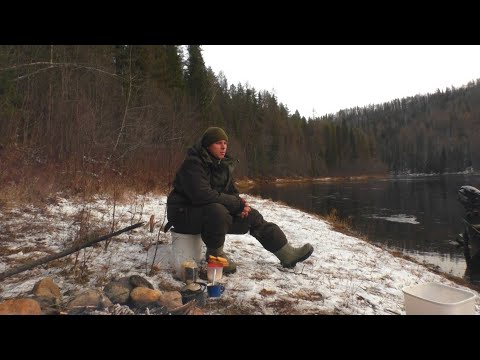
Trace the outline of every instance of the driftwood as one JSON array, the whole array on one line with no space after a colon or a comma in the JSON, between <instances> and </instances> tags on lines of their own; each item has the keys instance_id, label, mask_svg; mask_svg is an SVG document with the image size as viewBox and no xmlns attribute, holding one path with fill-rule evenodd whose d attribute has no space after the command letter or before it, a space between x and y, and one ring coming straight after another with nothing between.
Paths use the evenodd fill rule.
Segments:
<instances>
[{"instance_id":1,"label":"driftwood","mask_svg":"<svg viewBox=\"0 0 480 360\"><path fill-rule=\"evenodd\" d=\"M194 309L196 304L196 300L195 299L188 302L187 303L176 308L169 311L171 312L168 312L172 315L189 315Z\"/></svg>"},{"instance_id":2,"label":"driftwood","mask_svg":"<svg viewBox=\"0 0 480 360\"><path fill-rule=\"evenodd\" d=\"M132 230L141 226L145 224L145 222L140 222L117 231L91 240L86 240L85 242L81 242L59 253L53 254L26 264L17 267L2 273L0 273L0 282L6 278L11 276L33 268L51 261L68 255L78 251L84 248L89 247L101 241L103 241L127 231Z\"/></svg>"}]
</instances>

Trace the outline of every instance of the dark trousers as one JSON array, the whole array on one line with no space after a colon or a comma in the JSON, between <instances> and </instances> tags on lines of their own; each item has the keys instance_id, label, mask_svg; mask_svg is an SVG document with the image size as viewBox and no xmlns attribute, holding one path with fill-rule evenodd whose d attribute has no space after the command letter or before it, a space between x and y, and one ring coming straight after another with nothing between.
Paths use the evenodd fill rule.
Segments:
<instances>
[{"instance_id":1,"label":"dark trousers","mask_svg":"<svg viewBox=\"0 0 480 360\"><path fill-rule=\"evenodd\" d=\"M176 232L188 234L196 234L200 233L203 241L206 244L207 248L214 249L221 247L224 243L226 234L246 234L249 230L251 235L257 239L265 249L271 252L275 252L284 246L287 242L286 236L280 228L276 224L265 221L262 215L256 210L252 208L248 216L244 218L237 216L232 216L223 205L217 203L214 203L203 206L195 207L179 207L167 206L167 213L168 222L172 224Z\"/></svg>"}]
</instances>

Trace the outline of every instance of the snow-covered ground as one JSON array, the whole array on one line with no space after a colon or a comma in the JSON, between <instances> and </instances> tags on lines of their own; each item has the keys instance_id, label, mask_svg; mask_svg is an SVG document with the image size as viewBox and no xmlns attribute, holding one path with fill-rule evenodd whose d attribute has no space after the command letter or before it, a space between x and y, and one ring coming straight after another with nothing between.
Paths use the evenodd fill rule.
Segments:
<instances>
[{"instance_id":1,"label":"snow-covered ground","mask_svg":"<svg viewBox=\"0 0 480 360\"><path fill-rule=\"evenodd\" d=\"M403 287L420 283L435 282L474 292L430 271L426 267L392 255L388 252L359 239L332 230L330 225L316 216L267 200L245 195L250 205L260 211L266 220L277 223L284 232L292 245L299 246L309 241L315 248L312 256L292 269L283 269L274 255L268 252L250 235L228 235L225 248L237 263L237 273L222 278L225 290L221 298L209 299L204 309L207 314L405 314ZM93 201L84 202L58 197L54 203L43 208L0 209L0 272L65 249L73 244L74 240L82 237L86 224L92 229L101 229L99 236L110 232L114 213L115 231L144 220L145 226L112 238L106 250L104 242L66 257L7 278L0 283L0 300L29 295L35 283L46 276L51 276L64 294L71 294L85 288L101 288L110 281L127 275L142 275L158 289L179 290L184 284L172 277L170 233L164 234L160 229L164 222L166 196L148 194L144 195L131 195L114 204L111 198L96 197ZM155 230L150 234L148 222L152 214L155 219ZM477 296L475 308L478 314L480 303Z\"/></svg>"}]
</instances>

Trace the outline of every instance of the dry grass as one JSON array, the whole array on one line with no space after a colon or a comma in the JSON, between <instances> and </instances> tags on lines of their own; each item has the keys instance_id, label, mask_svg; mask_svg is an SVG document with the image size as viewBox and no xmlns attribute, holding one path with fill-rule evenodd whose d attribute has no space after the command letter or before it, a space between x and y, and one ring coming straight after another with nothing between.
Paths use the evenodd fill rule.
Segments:
<instances>
[{"instance_id":1,"label":"dry grass","mask_svg":"<svg viewBox=\"0 0 480 360\"><path fill-rule=\"evenodd\" d=\"M336 209L332 209L329 214L325 217L325 220L329 223L330 223L333 228L334 229L339 232L349 234L349 235L354 234L351 221L348 219L343 219L339 217Z\"/></svg>"},{"instance_id":2,"label":"dry grass","mask_svg":"<svg viewBox=\"0 0 480 360\"><path fill-rule=\"evenodd\" d=\"M279 298L281 299L277 299L272 302L266 304L266 307L274 309L275 314L284 315L301 315L304 313L297 309L295 305L299 302L298 301L297 299L290 300L292 299Z\"/></svg>"},{"instance_id":3,"label":"dry grass","mask_svg":"<svg viewBox=\"0 0 480 360\"><path fill-rule=\"evenodd\" d=\"M276 291L272 290L268 290L264 288L258 293L262 296L265 297L266 297L276 294Z\"/></svg>"},{"instance_id":4,"label":"dry grass","mask_svg":"<svg viewBox=\"0 0 480 360\"><path fill-rule=\"evenodd\" d=\"M40 158L34 150L13 147L0 150L0 163L2 167L0 174L0 209L5 209L27 205L33 205L40 208L47 204L55 203L58 193L65 197L80 197L86 200L99 193L116 195L119 202L122 196L130 191L137 193L145 193L151 191L162 193L166 191L168 181L165 170L152 167L146 168L140 171L138 162L129 163L105 166L105 163L100 161L92 162L72 158L64 161L54 161Z\"/></svg>"},{"instance_id":5,"label":"dry grass","mask_svg":"<svg viewBox=\"0 0 480 360\"><path fill-rule=\"evenodd\" d=\"M13 225L9 224L5 224L2 228L0 234L4 240L3 239L3 243L8 242L13 242L19 237L21 237L26 234L32 234L52 233L56 230L53 225L48 223L26 222L20 222ZM41 238L36 238L37 241L41 241ZM11 215L6 215L14 217L15 214Z\"/></svg>"},{"instance_id":6,"label":"dry grass","mask_svg":"<svg viewBox=\"0 0 480 360\"><path fill-rule=\"evenodd\" d=\"M244 193L256 186L256 182L252 180L244 178L240 178L242 179L237 179L235 182L235 186L236 186L240 193Z\"/></svg>"},{"instance_id":7,"label":"dry grass","mask_svg":"<svg viewBox=\"0 0 480 360\"><path fill-rule=\"evenodd\" d=\"M212 300L210 299L207 303L204 309L208 315L252 315L258 312L258 304L254 301L250 303L247 303L243 301L235 301L231 299L221 298Z\"/></svg>"},{"instance_id":8,"label":"dry grass","mask_svg":"<svg viewBox=\"0 0 480 360\"><path fill-rule=\"evenodd\" d=\"M252 280L260 281L265 280L269 278L271 278L270 277L268 273L258 272L254 272L249 278Z\"/></svg>"},{"instance_id":9,"label":"dry grass","mask_svg":"<svg viewBox=\"0 0 480 360\"><path fill-rule=\"evenodd\" d=\"M71 256L68 256L66 257L54 260L51 261L44 265L48 268L52 267L57 268L61 268L65 269L68 266L72 264L73 260Z\"/></svg>"},{"instance_id":10,"label":"dry grass","mask_svg":"<svg viewBox=\"0 0 480 360\"><path fill-rule=\"evenodd\" d=\"M55 252L43 245L37 245L35 246L28 246L20 248L10 249L3 247L0 248L0 255L4 256L8 256L20 253L27 254L33 252L43 252L49 255L53 254Z\"/></svg>"},{"instance_id":11,"label":"dry grass","mask_svg":"<svg viewBox=\"0 0 480 360\"><path fill-rule=\"evenodd\" d=\"M292 294L291 293L292 297L303 300L313 302L322 302L324 301L324 297L321 293L314 291L310 292L306 292L302 290L301 290L297 292Z\"/></svg>"}]
</instances>

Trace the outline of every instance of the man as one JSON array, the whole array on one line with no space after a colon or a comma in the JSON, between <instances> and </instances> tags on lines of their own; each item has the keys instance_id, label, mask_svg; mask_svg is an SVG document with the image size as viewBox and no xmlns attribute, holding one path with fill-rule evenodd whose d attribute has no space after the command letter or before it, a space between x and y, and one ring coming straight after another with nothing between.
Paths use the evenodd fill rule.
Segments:
<instances>
[{"instance_id":1,"label":"man","mask_svg":"<svg viewBox=\"0 0 480 360\"><path fill-rule=\"evenodd\" d=\"M226 234L244 234L248 232L260 242L265 249L273 253L280 261L283 267L292 268L299 262L306 260L313 253L313 246L307 243L298 249L290 246L283 231L275 224L264 220L263 216L256 210L250 207L246 201L240 197L233 180L232 173L236 162L226 154L228 145L228 137L224 130L218 127L210 127L204 133L200 140L194 145L188 149L186 158L180 167L174 180L173 189L167 200L167 212L168 222L166 229L173 225L177 233L200 234L207 248L206 256L208 261L209 255L222 257L228 259L228 265L222 270L226 274L236 272L236 265L223 250Z\"/></svg>"}]
</instances>

